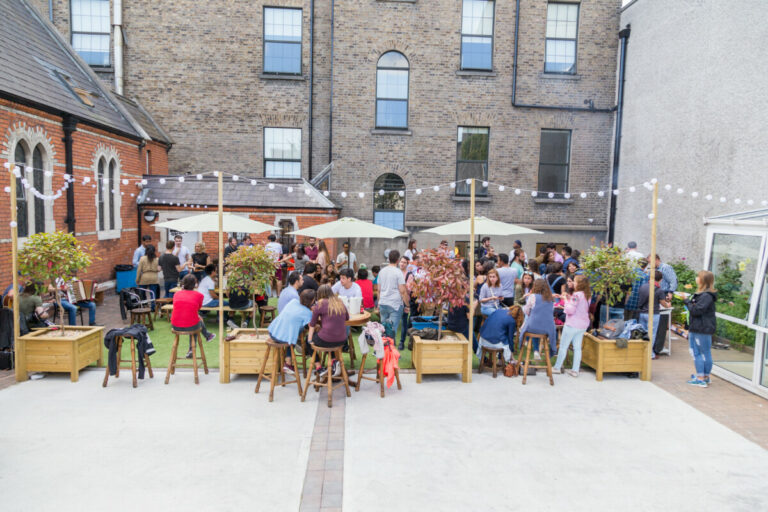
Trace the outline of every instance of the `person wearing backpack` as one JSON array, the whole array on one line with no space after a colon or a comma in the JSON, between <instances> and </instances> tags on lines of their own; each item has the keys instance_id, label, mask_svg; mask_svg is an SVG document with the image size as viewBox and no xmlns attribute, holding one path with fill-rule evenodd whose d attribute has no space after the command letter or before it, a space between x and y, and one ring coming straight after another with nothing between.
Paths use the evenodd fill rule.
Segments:
<instances>
[{"instance_id":1,"label":"person wearing backpack","mask_svg":"<svg viewBox=\"0 0 768 512\"><path fill-rule=\"evenodd\" d=\"M715 305L717 297L713 287L714 281L713 272L702 270L696 276L697 292L683 301L689 312L689 344L695 367L696 375L691 375L691 379L686 383L700 387L708 387L710 380L710 375L713 364L711 352L712 336L716 331L716 316Z\"/></svg>"},{"instance_id":2,"label":"person wearing backpack","mask_svg":"<svg viewBox=\"0 0 768 512\"><path fill-rule=\"evenodd\" d=\"M560 295L566 282L563 272L563 263L555 262L549 264L547 267L547 273L546 280L551 292L556 295Z\"/></svg>"}]
</instances>

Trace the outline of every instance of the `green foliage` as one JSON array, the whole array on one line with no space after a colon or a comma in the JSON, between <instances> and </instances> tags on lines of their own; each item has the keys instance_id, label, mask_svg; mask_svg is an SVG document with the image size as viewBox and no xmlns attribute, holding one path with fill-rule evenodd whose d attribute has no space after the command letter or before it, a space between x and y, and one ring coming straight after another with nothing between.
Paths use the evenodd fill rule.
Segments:
<instances>
[{"instance_id":1,"label":"green foliage","mask_svg":"<svg viewBox=\"0 0 768 512\"><path fill-rule=\"evenodd\" d=\"M230 292L240 289L247 290L250 295L264 293L275 271L275 264L272 255L261 246L255 245L250 247L242 246L228 257L226 261L226 267L227 287Z\"/></svg>"},{"instance_id":2,"label":"green foliage","mask_svg":"<svg viewBox=\"0 0 768 512\"><path fill-rule=\"evenodd\" d=\"M55 280L60 277L66 281L73 279L78 271L88 268L94 259L90 254L92 247L80 241L69 233L58 231L50 233L37 233L29 236L24 247L18 254L19 268L24 278L38 283L38 293L44 293L47 284L55 285Z\"/></svg>"},{"instance_id":3,"label":"green foliage","mask_svg":"<svg viewBox=\"0 0 768 512\"><path fill-rule=\"evenodd\" d=\"M755 347L755 331L749 327L745 326L718 318L717 323L716 336L723 338L732 343L744 346Z\"/></svg>"},{"instance_id":4,"label":"green foliage","mask_svg":"<svg viewBox=\"0 0 768 512\"><path fill-rule=\"evenodd\" d=\"M589 279L593 292L604 297L608 305L620 304L624 298L627 287L633 283L636 277L634 271L636 266L634 261L626 257L620 248L601 244L601 247L591 247L590 251L584 256L582 268Z\"/></svg>"},{"instance_id":5,"label":"green foliage","mask_svg":"<svg viewBox=\"0 0 768 512\"><path fill-rule=\"evenodd\" d=\"M438 319L438 338L442 332L442 317L443 305L448 304L454 307L460 307L464 305L469 289L469 282L458 258L449 258L445 253L433 249L420 252L419 259L423 276L415 280L411 292L416 297L418 302L424 304L432 304L437 306Z\"/></svg>"},{"instance_id":6,"label":"green foliage","mask_svg":"<svg viewBox=\"0 0 768 512\"><path fill-rule=\"evenodd\" d=\"M685 258L681 258L680 260L670 263L673 268L678 279L678 291L684 291L688 293L695 293L697 285L695 281L697 272L686 263ZM687 320L687 313L682 299L673 295L672 304L673 309L672 314L672 322L684 325Z\"/></svg>"}]
</instances>

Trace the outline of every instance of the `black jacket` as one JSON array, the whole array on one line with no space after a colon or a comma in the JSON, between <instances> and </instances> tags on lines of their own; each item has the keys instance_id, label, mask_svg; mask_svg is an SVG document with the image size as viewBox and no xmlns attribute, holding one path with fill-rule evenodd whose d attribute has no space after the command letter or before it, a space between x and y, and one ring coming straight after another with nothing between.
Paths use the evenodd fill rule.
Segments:
<instances>
[{"instance_id":1,"label":"black jacket","mask_svg":"<svg viewBox=\"0 0 768 512\"><path fill-rule=\"evenodd\" d=\"M685 304L688 309L690 314L689 331L694 333L707 334L714 334L716 330L716 317L715 312L716 294L713 292L704 292L695 294L685 301Z\"/></svg>"},{"instance_id":2,"label":"black jacket","mask_svg":"<svg viewBox=\"0 0 768 512\"><path fill-rule=\"evenodd\" d=\"M135 324L128 327L120 329L112 329L108 331L104 338L104 344L108 351L108 363L110 375L115 375L120 355L117 352L117 337L133 337L137 341L136 345L138 353L139 370L137 375L140 379L144 378L145 365L144 360L145 354L150 356L155 353L155 349L148 336L146 326L139 324Z\"/></svg>"}]
</instances>

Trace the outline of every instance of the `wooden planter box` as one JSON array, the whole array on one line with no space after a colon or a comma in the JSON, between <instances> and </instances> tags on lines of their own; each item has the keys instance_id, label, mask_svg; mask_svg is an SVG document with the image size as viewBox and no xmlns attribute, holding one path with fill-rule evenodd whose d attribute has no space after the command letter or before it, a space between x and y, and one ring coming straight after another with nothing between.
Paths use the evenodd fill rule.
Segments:
<instances>
[{"instance_id":1,"label":"wooden planter box","mask_svg":"<svg viewBox=\"0 0 768 512\"><path fill-rule=\"evenodd\" d=\"M71 337L62 337L58 330L54 331L47 329L36 330L19 338L18 348L19 354L19 371L23 376L28 372L70 372L71 382L77 382L79 377L79 371L94 362L101 367L102 363L103 327L73 326L65 326L66 332L77 331L79 336Z\"/></svg>"},{"instance_id":2,"label":"wooden planter box","mask_svg":"<svg viewBox=\"0 0 768 512\"><path fill-rule=\"evenodd\" d=\"M223 340L224 350L220 357L220 370L223 376L222 382L229 383L231 374L259 374L267 349L266 341L270 337L266 328L261 329L235 329L229 334L236 337L230 341ZM259 339L237 339L244 335L257 335ZM274 365L272 361L268 361L266 372L271 372Z\"/></svg>"},{"instance_id":3,"label":"wooden planter box","mask_svg":"<svg viewBox=\"0 0 768 512\"><path fill-rule=\"evenodd\" d=\"M616 347L615 340L604 340L596 338L589 333L585 333L583 339L582 362L596 371L596 380L602 381L604 372L636 372L640 374L641 380L651 380L650 359L651 343L647 340L629 340L627 348L620 349Z\"/></svg>"},{"instance_id":4,"label":"wooden planter box","mask_svg":"<svg viewBox=\"0 0 768 512\"><path fill-rule=\"evenodd\" d=\"M462 382L471 382L471 367L472 361L471 346L467 339L461 334L448 331L443 331L441 340L426 340L414 335L413 363L417 374L417 383L421 383L423 374L448 374L462 373Z\"/></svg>"}]
</instances>

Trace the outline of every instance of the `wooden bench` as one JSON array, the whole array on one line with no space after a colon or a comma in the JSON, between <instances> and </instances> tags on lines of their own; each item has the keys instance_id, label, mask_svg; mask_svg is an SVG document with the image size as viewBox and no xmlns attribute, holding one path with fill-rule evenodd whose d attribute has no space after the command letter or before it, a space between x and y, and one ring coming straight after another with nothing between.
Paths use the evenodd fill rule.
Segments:
<instances>
[{"instance_id":1,"label":"wooden bench","mask_svg":"<svg viewBox=\"0 0 768 512\"><path fill-rule=\"evenodd\" d=\"M241 321L245 319L246 315L250 312L252 324L255 325L258 309L258 305L254 304L252 309L233 309L228 306L223 306L223 311L225 312L241 314ZM169 320L173 309L173 304L167 304L162 307L162 312L167 313ZM211 307L204 306L200 308L201 312L219 311L219 306Z\"/></svg>"}]
</instances>

